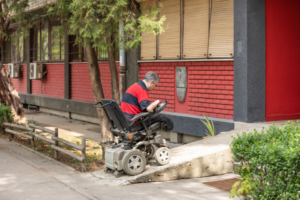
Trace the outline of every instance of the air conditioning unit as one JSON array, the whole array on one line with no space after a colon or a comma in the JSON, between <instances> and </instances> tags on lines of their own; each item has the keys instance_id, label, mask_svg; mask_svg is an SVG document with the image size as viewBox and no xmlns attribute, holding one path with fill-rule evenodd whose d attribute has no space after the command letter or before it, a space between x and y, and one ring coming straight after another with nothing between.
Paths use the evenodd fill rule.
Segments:
<instances>
[{"instance_id":1,"label":"air conditioning unit","mask_svg":"<svg viewBox=\"0 0 300 200\"><path fill-rule=\"evenodd\" d=\"M8 66L8 73L11 78L21 78L22 76L22 70L23 68L18 64L9 63Z\"/></svg>"},{"instance_id":2,"label":"air conditioning unit","mask_svg":"<svg viewBox=\"0 0 300 200\"><path fill-rule=\"evenodd\" d=\"M46 70L46 69L44 65L45 64L39 63L30 63L30 79L37 80L42 80L44 77Z\"/></svg>"}]
</instances>

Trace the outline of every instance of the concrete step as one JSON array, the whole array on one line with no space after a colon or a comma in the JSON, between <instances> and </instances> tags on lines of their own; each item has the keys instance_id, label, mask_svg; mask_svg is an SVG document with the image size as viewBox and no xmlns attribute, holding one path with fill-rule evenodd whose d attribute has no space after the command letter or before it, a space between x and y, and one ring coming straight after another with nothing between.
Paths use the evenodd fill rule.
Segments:
<instances>
[{"instance_id":1,"label":"concrete step","mask_svg":"<svg viewBox=\"0 0 300 200\"><path fill-rule=\"evenodd\" d=\"M171 149L172 155L170 163L164 166L157 166L155 161L150 161L146 167L146 170L141 174L134 176L124 175L118 178L114 177L113 173L105 173L103 169L92 173L94 177L104 180L106 180L122 182L123 185L129 184L151 182L167 181L172 180L204 177L225 174L233 172L233 156L231 152L230 145L233 139L232 136L236 136L238 133L251 132L255 129L259 131L263 128L260 126L254 126L250 127L245 127L227 132L224 132L214 137L211 137Z\"/></svg>"}]
</instances>

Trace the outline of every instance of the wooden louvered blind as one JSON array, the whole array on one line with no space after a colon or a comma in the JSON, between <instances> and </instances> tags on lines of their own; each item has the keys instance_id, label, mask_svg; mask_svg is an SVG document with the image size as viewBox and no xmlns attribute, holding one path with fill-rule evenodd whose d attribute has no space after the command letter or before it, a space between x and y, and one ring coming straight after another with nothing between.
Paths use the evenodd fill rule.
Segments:
<instances>
[{"instance_id":1,"label":"wooden louvered blind","mask_svg":"<svg viewBox=\"0 0 300 200\"><path fill-rule=\"evenodd\" d=\"M180 57L180 0L161 0L160 2L162 3L163 7L160 12L160 17L164 16L165 15L166 16L166 20L164 23L165 32L159 36L159 59L179 59Z\"/></svg>"},{"instance_id":2,"label":"wooden louvered blind","mask_svg":"<svg viewBox=\"0 0 300 200\"><path fill-rule=\"evenodd\" d=\"M207 56L209 25L209 0L185 0L184 5L184 12L185 10L184 19L184 26L183 47L183 58L206 58Z\"/></svg>"},{"instance_id":3,"label":"wooden louvered blind","mask_svg":"<svg viewBox=\"0 0 300 200\"><path fill-rule=\"evenodd\" d=\"M233 57L234 49L233 38L234 40L234 18L233 20L234 14L234 5L233 0L212 0L212 6L211 23L209 43L209 58L215 58L222 57L224 58L229 57Z\"/></svg>"},{"instance_id":4,"label":"wooden louvered blind","mask_svg":"<svg viewBox=\"0 0 300 200\"><path fill-rule=\"evenodd\" d=\"M143 31L145 32L142 32L141 52L141 59L144 60L152 60L156 59L156 36L152 33L147 33L147 31ZM142 3L144 3L144 7L147 8L149 6L156 7L156 2L155 0L153 1L146 1ZM147 9L141 12L143 12L143 14L149 14L149 10Z\"/></svg>"}]
</instances>

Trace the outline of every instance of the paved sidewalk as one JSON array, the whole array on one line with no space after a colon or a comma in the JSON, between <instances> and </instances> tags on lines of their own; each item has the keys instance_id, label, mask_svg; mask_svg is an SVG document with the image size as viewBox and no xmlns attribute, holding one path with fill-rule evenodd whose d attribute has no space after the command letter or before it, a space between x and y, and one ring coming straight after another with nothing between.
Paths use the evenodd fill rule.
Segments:
<instances>
[{"instance_id":1,"label":"paved sidewalk","mask_svg":"<svg viewBox=\"0 0 300 200\"><path fill-rule=\"evenodd\" d=\"M13 142L9 142L0 138L0 199L6 200L33 199L94 199L109 200L120 199L124 200L131 199L155 200L157 199L176 200L189 199L194 200L204 199L221 200L229 199L229 193L201 184L203 182L227 179L237 177L235 174L230 174L203 178L189 179L165 182L158 182L121 186L113 186L121 184L114 181L105 180L101 180L93 176L92 173L80 173L69 167L48 158L29 151Z\"/></svg>"}]
</instances>

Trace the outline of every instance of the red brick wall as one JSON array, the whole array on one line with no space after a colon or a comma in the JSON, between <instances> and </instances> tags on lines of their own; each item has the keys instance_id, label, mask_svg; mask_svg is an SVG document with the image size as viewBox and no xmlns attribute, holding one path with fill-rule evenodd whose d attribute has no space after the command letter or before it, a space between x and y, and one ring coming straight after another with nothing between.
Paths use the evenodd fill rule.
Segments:
<instances>
[{"instance_id":1,"label":"red brick wall","mask_svg":"<svg viewBox=\"0 0 300 200\"><path fill-rule=\"evenodd\" d=\"M218 62L208 61L210 62L173 62L151 63L140 63L140 78L141 80L148 71L154 71L160 76L161 80L155 90L150 92L149 95L151 101L158 99L162 100L167 99L169 104L168 105L166 111L176 112L197 115L205 114L206 116L227 119L233 119L233 83L234 85L233 77L234 73L233 68L233 62L226 61ZM187 73L188 83L186 100L184 103L177 101L175 73L176 66L187 67Z\"/></svg>"},{"instance_id":2,"label":"red brick wall","mask_svg":"<svg viewBox=\"0 0 300 200\"><path fill-rule=\"evenodd\" d=\"M46 64L47 75L46 76L46 80L31 80L32 87L31 90L31 94L38 95L48 96L51 97L64 98L64 64L59 63L61 64Z\"/></svg>"},{"instance_id":3,"label":"red brick wall","mask_svg":"<svg viewBox=\"0 0 300 200\"><path fill-rule=\"evenodd\" d=\"M189 90L188 94L190 98L189 107L189 113L197 115L202 115L202 113L208 116L213 117L229 119L233 119L233 88L234 80L233 62L199 62L198 65L188 67L189 79Z\"/></svg>"},{"instance_id":4,"label":"red brick wall","mask_svg":"<svg viewBox=\"0 0 300 200\"><path fill-rule=\"evenodd\" d=\"M142 80L147 72L149 71L153 71L158 74L160 78L160 82L159 83L155 88L155 89L150 92L149 93L149 97L151 101L158 99L161 101L167 100L168 101L168 105L167 106L164 110L166 111L175 112L175 67L178 63L140 63L140 72L139 70L140 79Z\"/></svg>"},{"instance_id":5,"label":"red brick wall","mask_svg":"<svg viewBox=\"0 0 300 200\"><path fill-rule=\"evenodd\" d=\"M12 78L12 82L14 86L18 93L27 93L27 65L22 65L23 69L22 74L22 78ZM4 65L4 67L8 72L8 65Z\"/></svg>"},{"instance_id":6,"label":"red brick wall","mask_svg":"<svg viewBox=\"0 0 300 200\"><path fill-rule=\"evenodd\" d=\"M71 64L71 99L85 101L95 102L93 94L88 65L87 63L78 63L74 64ZM102 86L104 91L104 95L106 99L112 99L111 86L111 77L109 65L108 63L99 63L99 65L101 80ZM119 66L119 63L116 63L117 67Z\"/></svg>"}]
</instances>

